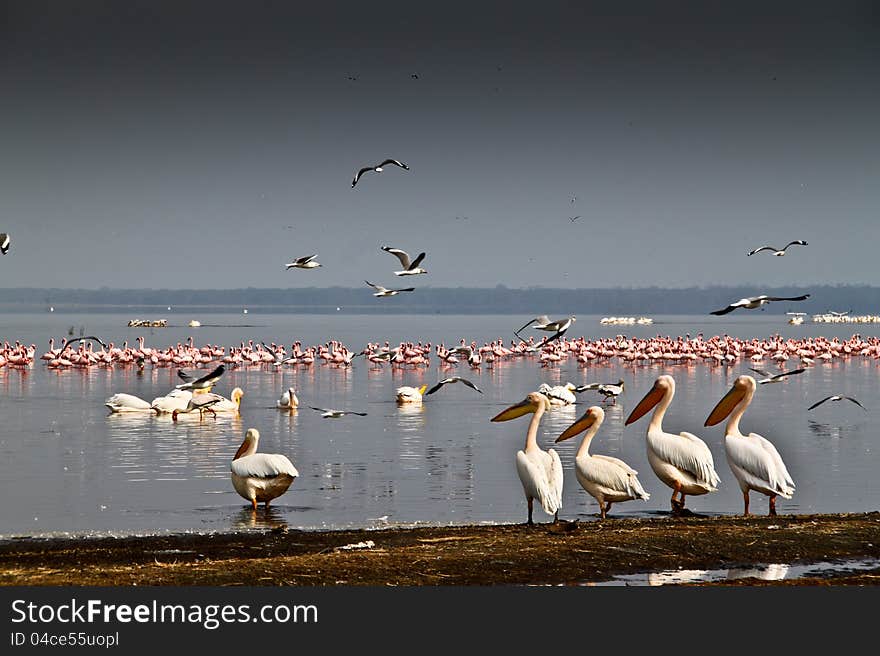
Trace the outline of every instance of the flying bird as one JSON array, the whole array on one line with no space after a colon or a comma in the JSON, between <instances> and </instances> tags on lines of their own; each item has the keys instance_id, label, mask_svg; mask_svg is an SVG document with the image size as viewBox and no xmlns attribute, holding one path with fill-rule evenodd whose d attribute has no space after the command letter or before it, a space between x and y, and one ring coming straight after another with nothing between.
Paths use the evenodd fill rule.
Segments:
<instances>
[{"instance_id":1,"label":"flying bird","mask_svg":"<svg viewBox=\"0 0 880 656\"><path fill-rule=\"evenodd\" d=\"M528 322L513 333L518 336L520 332L530 325L534 323L533 329L536 329L551 332L565 332L576 319L575 316L571 316L566 319L562 319L555 321L551 321L547 315L541 315Z\"/></svg>"},{"instance_id":2,"label":"flying bird","mask_svg":"<svg viewBox=\"0 0 880 656\"><path fill-rule=\"evenodd\" d=\"M375 284L365 280L365 283L369 286L377 290L373 295L377 297L394 296L401 292L411 292L415 290L415 287L406 288L390 289L380 285Z\"/></svg>"},{"instance_id":3,"label":"flying bird","mask_svg":"<svg viewBox=\"0 0 880 656\"><path fill-rule=\"evenodd\" d=\"M318 254L313 254L306 256L300 257L291 262L287 263L286 269L295 268L311 269L323 266L315 260Z\"/></svg>"},{"instance_id":4,"label":"flying bird","mask_svg":"<svg viewBox=\"0 0 880 656\"><path fill-rule=\"evenodd\" d=\"M397 257L403 267L401 271L395 271L394 274L398 276L424 274L428 271L418 266L426 256L425 252L420 253L414 260L411 260L409 254L403 250L383 245L380 249Z\"/></svg>"},{"instance_id":5,"label":"flying bird","mask_svg":"<svg viewBox=\"0 0 880 656\"><path fill-rule=\"evenodd\" d=\"M62 344L61 351L78 341L89 340L95 341L103 347L107 349L107 344L99 338L95 336L83 336L85 337L80 337L69 340L65 339L64 343Z\"/></svg>"},{"instance_id":6,"label":"flying bird","mask_svg":"<svg viewBox=\"0 0 880 656\"><path fill-rule=\"evenodd\" d=\"M725 315L739 308L754 309L773 301L802 301L809 298L811 294L806 294L798 297L773 297L765 295L743 298L733 303L722 309L710 312L713 315Z\"/></svg>"},{"instance_id":7,"label":"flying bird","mask_svg":"<svg viewBox=\"0 0 880 656\"><path fill-rule=\"evenodd\" d=\"M867 410L859 401L854 398L848 396L838 395L833 395L825 398L821 400L810 406L807 410L812 410L822 404L828 401L840 401L844 399L848 400L857 405L867 412Z\"/></svg>"},{"instance_id":8,"label":"flying bird","mask_svg":"<svg viewBox=\"0 0 880 656\"><path fill-rule=\"evenodd\" d=\"M580 218L580 215L576 215L578 216L570 217L569 216L569 220L572 222L576 222L575 221Z\"/></svg>"},{"instance_id":9,"label":"flying bird","mask_svg":"<svg viewBox=\"0 0 880 656\"><path fill-rule=\"evenodd\" d=\"M432 394L445 385L460 382L482 394L482 391L474 384L470 381L464 378L455 376L441 380L427 391L426 395Z\"/></svg>"},{"instance_id":10,"label":"flying bird","mask_svg":"<svg viewBox=\"0 0 880 656\"><path fill-rule=\"evenodd\" d=\"M214 386L225 371L225 364L220 364L215 369L204 376L198 379L190 381L177 385L176 388L186 390L200 390L209 391Z\"/></svg>"},{"instance_id":11,"label":"flying bird","mask_svg":"<svg viewBox=\"0 0 880 656\"><path fill-rule=\"evenodd\" d=\"M800 368L776 374L772 374L762 369L754 368L749 368L755 372L761 374L765 378L755 381L759 384L768 384L781 382L786 377L802 373L807 370L804 368Z\"/></svg>"},{"instance_id":12,"label":"flying bird","mask_svg":"<svg viewBox=\"0 0 880 656\"><path fill-rule=\"evenodd\" d=\"M388 158L376 165L362 168L357 172L352 181L352 188L355 187L362 175L368 172L382 172L385 166L392 164L405 170L409 170L408 165L398 160Z\"/></svg>"},{"instance_id":13,"label":"flying bird","mask_svg":"<svg viewBox=\"0 0 880 656\"><path fill-rule=\"evenodd\" d=\"M8 233L0 233L0 251L3 255L7 254L10 247L10 237Z\"/></svg>"},{"instance_id":14,"label":"flying bird","mask_svg":"<svg viewBox=\"0 0 880 656\"><path fill-rule=\"evenodd\" d=\"M363 412L350 411L346 411L308 406L312 409L321 412L323 418L339 418L349 414L363 416L367 416L367 413Z\"/></svg>"},{"instance_id":15,"label":"flying bird","mask_svg":"<svg viewBox=\"0 0 880 656\"><path fill-rule=\"evenodd\" d=\"M775 246L765 245L748 252L748 256L750 256L765 250L773 252L775 256L784 256L787 248L793 245L800 245L805 246L809 244L803 240L790 241L784 248L778 250Z\"/></svg>"}]
</instances>

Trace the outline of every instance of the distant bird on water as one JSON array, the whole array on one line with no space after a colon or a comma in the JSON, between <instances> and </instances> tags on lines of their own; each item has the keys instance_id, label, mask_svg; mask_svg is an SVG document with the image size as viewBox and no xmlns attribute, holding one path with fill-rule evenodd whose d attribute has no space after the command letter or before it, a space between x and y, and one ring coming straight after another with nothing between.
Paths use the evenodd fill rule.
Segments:
<instances>
[{"instance_id":1,"label":"distant bird on water","mask_svg":"<svg viewBox=\"0 0 880 656\"><path fill-rule=\"evenodd\" d=\"M377 285L365 280L365 283L369 286L377 290L373 295L377 297L394 296L401 292L411 292L415 290L415 287L406 288L390 289L380 285Z\"/></svg>"},{"instance_id":2,"label":"distant bird on water","mask_svg":"<svg viewBox=\"0 0 880 656\"><path fill-rule=\"evenodd\" d=\"M380 249L396 256L401 263L402 270L393 272L396 276L427 274L427 270L419 266L427 254L423 251L412 261L408 253L400 249L382 245Z\"/></svg>"},{"instance_id":3,"label":"distant bird on water","mask_svg":"<svg viewBox=\"0 0 880 656\"><path fill-rule=\"evenodd\" d=\"M318 254L313 254L306 256L300 257L291 262L286 264L286 269L295 268L311 269L323 266L315 260Z\"/></svg>"},{"instance_id":4,"label":"distant bird on water","mask_svg":"<svg viewBox=\"0 0 880 656\"><path fill-rule=\"evenodd\" d=\"M825 398L815 403L808 408L808 411L811 410L828 401L840 401L844 399L848 400L857 405L867 412L867 410L859 401L854 398L848 396L838 395L833 395Z\"/></svg>"},{"instance_id":5,"label":"distant bird on water","mask_svg":"<svg viewBox=\"0 0 880 656\"><path fill-rule=\"evenodd\" d=\"M765 295L743 298L721 309L709 313L713 315L723 315L731 312L739 308L753 309L761 307L766 304L773 301L801 301L809 298L811 294L807 294L797 297L773 297Z\"/></svg>"},{"instance_id":6,"label":"distant bird on water","mask_svg":"<svg viewBox=\"0 0 880 656\"><path fill-rule=\"evenodd\" d=\"M459 382L469 387L482 394L482 391L474 384L470 381L461 377L455 376L441 380L427 391L426 395L432 394L440 389L445 385Z\"/></svg>"},{"instance_id":7,"label":"distant bird on water","mask_svg":"<svg viewBox=\"0 0 880 656\"><path fill-rule=\"evenodd\" d=\"M387 165L395 165L405 170L409 170L408 165L398 160L389 158L376 165L368 166L361 168L354 177L352 183L352 188L354 188L360 179L365 173L372 172L382 172Z\"/></svg>"},{"instance_id":8,"label":"distant bird on water","mask_svg":"<svg viewBox=\"0 0 880 656\"><path fill-rule=\"evenodd\" d=\"M781 249L776 248L775 246L765 245L748 252L748 256L750 256L763 251L772 251L777 256L784 256L787 248L793 245L800 245L805 246L809 244L803 240L796 240L790 242L784 247Z\"/></svg>"},{"instance_id":9,"label":"distant bird on water","mask_svg":"<svg viewBox=\"0 0 880 656\"><path fill-rule=\"evenodd\" d=\"M8 233L0 233L0 251L4 255L8 253L10 246L11 240L10 242L10 237Z\"/></svg>"}]
</instances>

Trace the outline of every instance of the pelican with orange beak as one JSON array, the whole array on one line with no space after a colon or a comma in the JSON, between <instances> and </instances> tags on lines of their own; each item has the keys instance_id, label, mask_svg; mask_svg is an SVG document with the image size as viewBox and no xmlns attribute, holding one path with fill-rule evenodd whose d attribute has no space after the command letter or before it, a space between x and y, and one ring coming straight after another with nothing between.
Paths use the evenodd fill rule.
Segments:
<instances>
[{"instance_id":1,"label":"pelican with orange beak","mask_svg":"<svg viewBox=\"0 0 880 656\"><path fill-rule=\"evenodd\" d=\"M662 431L662 420L675 394L675 381L670 375L662 375L657 378L653 387L639 403L626 420L625 425L633 423L656 406L646 433L647 453L649 463L659 479L674 490L671 499L672 510L675 515L685 509L685 495L700 495L716 491L720 480L715 470L712 454L705 442L695 435L684 431L677 435ZM675 498L680 494L680 499Z\"/></svg>"},{"instance_id":2,"label":"pelican with orange beak","mask_svg":"<svg viewBox=\"0 0 880 656\"><path fill-rule=\"evenodd\" d=\"M556 440L557 443L575 436L582 432L586 431L575 457L575 472L577 480L586 492L596 499L599 505L601 518L605 519L613 503L637 499L649 500L650 496L644 489L637 477L638 472L621 460L610 456L589 454L589 445L604 421L605 413L600 406L591 406L586 413L565 430Z\"/></svg>"},{"instance_id":3,"label":"pelican with orange beak","mask_svg":"<svg viewBox=\"0 0 880 656\"><path fill-rule=\"evenodd\" d=\"M246 433L244 440L231 462L231 478L233 486L240 496L250 501L255 512L260 501L268 508L270 501L284 494L299 474L289 459L281 454L256 453L260 435L258 429L250 428Z\"/></svg>"},{"instance_id":4,"label":"pelican with orange beak","mask_svg":"<svg viewBox=\"0 0 880 656\"><path fill-rule=\"evenodd\" d=\"M795 485L777 449L769 440L755 433L744 435L740 432L739 423L754 395L757 384L753 376L741 375L735 381L733 386L714 408L705 422L705 426L714 426L729 416L725 431L725 449L728 463L742 490L744 502L744 515L749 516L749 495L751 489L769 496L769 515L776 516L775 504L777 495L790 500L795 490Z\"/></svg>"},{"instance_id":5,"label":"pelican with orange beak","mask_svg":"<svg viewBox=\"0 0 880 656\"><path fill-rule=\"evenodd\" d=\"M560 458L554 448L544 452L537 444L537 431L543 414L550 409L550 401L545 395L538 392L532 392L523 401L508 408L491 419L492 422L509 421L529 413L533 413L527 432L525 448L517 452L516 457L517 470L526 497L528 509L528 525L533 525L533 501L537 499L546 513L554 516L554 522L558 521L558 512L562 505L563 471Z\"/></svg>"}]
</instances>

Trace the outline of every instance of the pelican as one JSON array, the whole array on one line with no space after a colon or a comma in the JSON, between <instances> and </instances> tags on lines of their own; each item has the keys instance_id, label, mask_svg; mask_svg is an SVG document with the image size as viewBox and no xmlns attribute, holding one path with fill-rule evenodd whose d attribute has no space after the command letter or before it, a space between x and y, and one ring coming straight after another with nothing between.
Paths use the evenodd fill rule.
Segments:
<instances>
[{"instance_id":1,"label":"pelican","mask_svg":"<svg viewBox=\"0 0 880 656\"><path fill-rule=\"evenodd\" d=\"M225 365L220 364L212 371L198 379L180 384L176 386L177 389L188 390L192 390L196 392L209 392L225 371Z\"/></svg>"},{"instance_id":2,"label":"pelican","mask_svg":"<svg viewBox=\"0 0 880 656\"><path fill-rule=\"evenodd\" d=\"M386 165L392 164L405 170L409 170L408 165L398 160L389 158L376 165L368 166L361 168L355 175L352 182L352 188L355 187L362 175L368 172L382 172Z\"/></svg>"},{"instance_id":3,"label":"pelican","mask_svg":"<svg viewBox=\"0 0 880 656\"><path fill-rule=\"evenodd\" d=\"M256 454L260 435L257 429L250 427L247 431L243 442L236 453L231 464L231 479L234 488L242 497L250 501L255 511L259 502L263 502L268 509L270 501L284 494L299 474L289 459L281 454Z\"/></svg>"},{"instance_id":4,"label":"pelican","mask_svg":"<svg viewBox=\"0 0 880 656\"><path fill-rule=\"evenodd\" d=\"M380 285L375 284L365 280L365 283L369 286L377 290L373 295L376 297L394 296L401 292L410 292L415 291L415 287L405 288L390 289Z\"/></svg>"},{"instance_id":5,"label":"pelican","mask_svg":"<svg viewBox=\"0 0 880 656\"><path fill-rule=\"evenodd\" d=\"M231 398L227 398L215 393L209 393L198 396L200 401L209 400L216 400L216 403L212 404L210 408L213 412L239 412L241 399L244 395L243 389L239 387L235 387L231 393Z\"/></svg>"},{"instance_id":6,"label":"pelican","mask_svg":"<svg viewBox=\"0 0 880 656\"><path fill-rule=\"evenodd\" d=\"M396 389L396 400L398 404L416 404L422 402L422 398L428 385L422 385L421 387L417 388L410 386L401 386Z\"/></svg>"},{"instance_id":7,"label":"pelican","mask_svg":"<svg viewBox=\"0 0 880 656\"><path fill-rule=\"evenodd\" d=\"M537 391L542 394L548 397L551 407L556 407L570 405L577 401L574 391L577 389L575 385L569 382L564 385L551 386L546 383L542 383L539 387Z\"/></svg>"},{"instance_id":8,"label":"pelican","mask_svg":"<svg viewBox=\"0 0 880 656\"><path fill-rule=\"evenodd\" d=\"M538 392L532 392L523 401L508 408L491 419L492 422L508 421L528 413L534 413L528 428L524 450L518 451L516 455L517 472L521 481L528 505L528 525L533 525L533 501L537 498L545 513L554 515L554 522L558 520L558 512L562 504L563 472L561 461L556 451L552 448L545 451L541 450L537 443L537 431L542 416L550 407L550 400L544 395Z\"/></svg>"},{"instance_id":9,"label":"pelican","mask_svg":"<svg viewBox=\"0 0 880 656\"><path fill-rule=\"evenodd\" d=\"M8 253L10 246L10 237L8 233L0 233L0 253L4 254L4 255Z\"/></svg>"},{"instance_id":10,"label":"pelican","mask_svg":"<svg viewBox=\"0 0 880 656\"><path fill-rule=\"evenodd\" d=\"M297 258L293 261L286 264L286 269L295 268L311 269L323 266L315 260L317 254L310 255Z\"/></svg>"},{"instance_id":11,"label":"pelican","mask_svg":"<svg viewBox=\"0 0 880 656\"><path fill-rule=\"evenodd\" d=\"M784 256L787 248L793 245L800 245L805 246L809 244L803 240L795 240L788 243L786 246L781 249L769 245L765 245L751 251L746 255L750 256L766 250L772 251L777 256Z\"/></svg>"},{"instance_id":12,"label":"pelican","mask_svg":"<svg viewBox=\"0 0 880 656\"><path fill-rule=\"evenodd\" d=\"M795 490L795 485L780 455L774 445L767 439L755 433L751 433L747 436L740 433L739 422L751 401L757 387L756 379L748 375L741 375L735 381L733 386L714 408L706 420L704 426L714 426L729 416L730 418L725 428L725 447L728 463L743 493L745 517L749 515L749 494L751 489L769 496L769 515L776 515L775 503L777 495L790 500Z\"/></svg>"},{"instance_id":13,"label":"pelican","mask_svg":"<svg viewBox=\"0 0 880 656\"><path fill-rule=\"evenodd\" d=\"M310 406L311 409L321 412L323 418L339 418L349 414L363 416L367 416L366 412L346 411Z\"/></svg>"},{"instance_id":14,"label":"pelican","mask_svg":"<svg viewBox=\"0 0 880 656\"><path fill-rule=\"evenodd\" d=\"M193 396L192 392L185 390L174 389L167 395L153 399L150 407L158 414L163 414L172 413L176 410L182 410L186 408Z\"/></svg>"},{"instance_id":15,"label":"pelican","mask_svg":"<svg viewBox=\"0 0 880 656\"><path fill-rule=\"evenodd\" d=\"M828 401L836 402L844 399L848 400L857 405L867 412L867 410L859 401L854 398L848 396L838 395L833 395L825 398L815 403L808 408L808 411L811 410Z\"/></svg>"},{"instance_id":16,"label":"pelican","mask_svg":"<svg viewBox=\"0 0 880 656\"><path fill-rule=\"evenodd\" d=\"M153 412L151 404L139 397L124 393L119 393L107 398L104 405L110 409L111 413L138 412Z\"/></svg>"},{"instance_id":17,"label":"pelican","mask_svg":"<svg viewBox=\"0 0 880 656\"><path fill-rule=\"evenodd\" d=\"M809 298L811 294L806 294L798 297L773 297L765 295L743 298L731 304L724 308L710 312L713 315L725 315L739 308L753 309L761 307L766 304L773 301L801 301Z\"/></svg>"},{"instance_id":18,"label":"pelican","mask_svg":"<svg viewBox=\"0 0 880 656\"><path fill-rule=\"evenodd\" d=\"M433 394L446 384L460 383L459 382L469 387L482 394L482 391L472 382L464 378L456 376L452 376L441 380L425 393L427 395Z\"/></svg>"},{"instance_id":19,"label":"pelican","mask_svg":"<svg viewBox=\"0 0 880 656\"><path fill-rule=\"evenodd\" d=\"M604 421L605 413L600 406L591 406L586 413L565 430L556 440L557 443L575 436L580 433L586 431L575 458L576 465L575 470L577 479L585 491L596 499L600 508L601 518L605 519L613 503L637 499L649 500L650 496L644 489L637 477L638 472L621 460L613 457L602 455L590 455L589 445Z\"/></svg>"},{"instance_id":20,"label":"pelican","mask_svg":"<svg viewBox=\"0 0 880 656\"><path fill-rule=\"evenodd\" d=\"M279 400L276 403L276 408L289 410L292 412L298 408L299 401L292 386L287 391L283 393Z\"/></svg>"},{"instance_id":21,"label":"pelican","mask_svg":"<svg viewBox=\"0 0 880 656\"><path fill-rule=\"evenodd\" d=\"M656 406L646 434L648 462L659 479L674 490L671 499L673 513L679 513L685 508L685 495L700 495L716 491L720 480L715 470L712 454L705 442L695 435L684 431L677 435L663 432L662 421L675 393L675 383L672 377L664 374L657 378L653 387L632 412L625 422L625 426L634 422ZM675 499L680 494L680 500Z\"/></svg>"},{"instance_id":22,"label":"pelican","mask_svg":"<svg viewBox=\"0 0 880 656\"><path fill-rule=\"evenodd\" d=\"M426 255L425 251L421 253L413 260L411 260L409 254L403 250L383 245L379 248L389 253L396 256L401 263L402 270L393 272L396 276L426 274L428 271L419 266Z\"/></svg>"}]
</instances>

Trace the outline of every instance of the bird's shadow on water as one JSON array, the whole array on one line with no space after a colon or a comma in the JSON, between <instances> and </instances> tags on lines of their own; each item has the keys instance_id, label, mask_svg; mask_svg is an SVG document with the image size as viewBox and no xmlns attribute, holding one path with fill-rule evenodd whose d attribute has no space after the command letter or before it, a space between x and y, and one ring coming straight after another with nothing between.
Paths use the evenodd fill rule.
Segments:
<instances>
[{"instance_id":1,"label":"bird's shadow on water","mask_svg":"<svg viewBox=\"0 0 880 656\"><path fill-rule=\"evenodd\" d=\"M834 425L829 423L819 422L812 420L808 420L808 426L810 431L818 437L824 438L839 439L847 437L849 433L854 433L860 430L864 422L853 424Z\"/></svg>"},{"instance_id":2,"label":"bird's shadow on water","mask_svg":"<svg viewBox=\"0 0 880 656\"><path fill-rule=\"evenodd\" d=\"M256 510L249 506L241 508L238 512L234 514L232 524L236 529L255 530L286 530L290 528L285 516L290 513L311 511L316 508L305 506L288 506L282 505L266 507L260 504Z\"/></svg>"}]
</instances>

